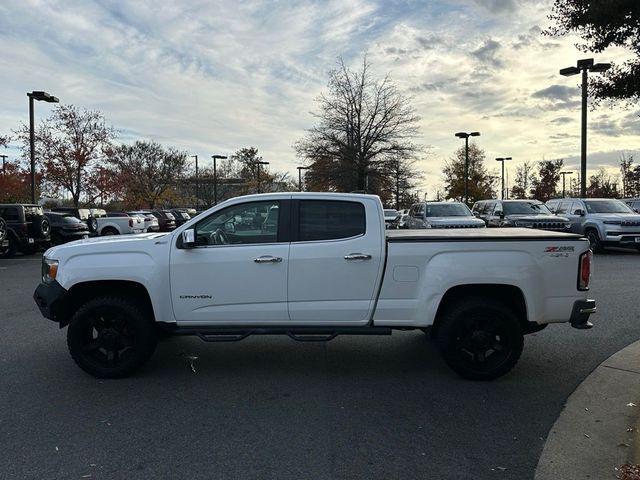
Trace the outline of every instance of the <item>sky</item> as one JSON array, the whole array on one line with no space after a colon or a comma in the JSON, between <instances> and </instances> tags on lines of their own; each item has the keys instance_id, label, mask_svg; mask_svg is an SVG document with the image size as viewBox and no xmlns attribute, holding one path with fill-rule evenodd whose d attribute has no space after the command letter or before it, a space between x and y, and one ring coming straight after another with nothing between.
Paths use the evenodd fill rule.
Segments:
<instances>
[{"instance_id":1,"label":"sky","mask_svg":"<svg viewBox=\"0 0 640 480\"><path fill-rule=\"evenodd\" d=\"M3 0L0 4L0 135L9 133L28 121L27 91L44 90L60 98L61 102L100 111L119 132L119 141L129 143L139 139L149 139L199 155L204 166L212 154L230 155L242 147L255 146L274 171L289 171L297 179L295 167L301 164L292 146L314 123L315 98L326 89L328 74L339 56L356 69L366 54L375 76L388 74L403 92L412 97L420 122L420 135L416 140L427 148L417 167L425 175L418 189L431 195L442 181L442 165L463 142L453 136L456 131L480 131L477 143L485 150L490 170L500 171L496 157L514 157L506 166L512 177L515 166L523 162L563 158L568 169L578 171L580 148L580 77L561 77L557 70L574 65L577 59L594 57L597 62L622 62L629 53L615 48L595 55L577 51L574 37L552 38L540 34L548 26L551 1L513 0L328 0L324 1L150 0ZM640 159L640 105L602 106L589 113L589 170L607 166L613 171L623 153ZM36 104L36 119L48 117L52 106L41 101ZM2 152L18 158L17 144Z\"/></svg>"}]
</instances>

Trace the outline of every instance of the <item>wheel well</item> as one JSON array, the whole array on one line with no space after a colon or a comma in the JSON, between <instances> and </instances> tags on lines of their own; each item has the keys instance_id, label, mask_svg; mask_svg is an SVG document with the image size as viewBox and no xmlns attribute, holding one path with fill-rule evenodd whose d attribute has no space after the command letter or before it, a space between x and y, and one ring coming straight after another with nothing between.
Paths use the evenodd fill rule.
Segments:
<instances>
[{"instance_id":1,"label":"wheel well","mask_svg":"<svg viewBox=\"0 0 640 480\"><path fill-rule=\"evenodd\" d=\"M116 228L112 226L105 226L100 232L101 235L105 233L104 232L108 231L112 231L118 234L120 233L117 228Z\"/></svg>"},{"instance_id":2,"label":"wheel well","mask_svg":"<svg viewBox=\"0 0 640 480\"><path fill-rule=\"evenodd\" d=\"M98 296L112 295L132 299L142 306L154 322L155 318L151 301L148 291L142 284L132 281L113 281L94 281L77 284L70 288L65 299L66 306L65 310L64 321L59 322L62 327L68 324L71 318L78 308L87 301Z\"/></svg>"},{"instance_id":3,"label":"wheel well","mask_svg":"<svg viewBox=\"0 0 640 480\"><path fill-rule=\"evenodd\" d=\"M450 288L443 297L438 307L433 326L433 335L437 334L440 319L445 311L451 306L464 299L470 297L482 297L502 303L506 306L514 313L521 323L525 330L528 326L526 303L522 291L517 287L511 285L497 284L470 284L468 285L461 285Z\"/></svg>"}]
</instances>

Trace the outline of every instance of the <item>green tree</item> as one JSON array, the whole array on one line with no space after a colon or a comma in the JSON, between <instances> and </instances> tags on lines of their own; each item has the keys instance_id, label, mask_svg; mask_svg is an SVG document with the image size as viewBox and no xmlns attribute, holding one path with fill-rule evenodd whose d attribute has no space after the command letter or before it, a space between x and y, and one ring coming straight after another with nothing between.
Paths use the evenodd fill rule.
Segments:
<instances>
[{"instance_id":1,"label":"green tree","mask_svg":"<svg viewBox=\"0 0 640 480\"><path fill-rule=\"evenodd\" d=\"M636 0L555 0L549 19L555 22L555 26L550 27L545 33L549 35L558 36L577 33L584 42L575 46L582 51L600 53L610 47L620 47L631 51L634 57L622 64L614 64L612 68L602 75L595 75L590 78L590 90L596 100L625 100L633 104L640 99L640 2Z\"/></svg>"},{"instance_id":2,"label":"green tree","mask_svg":"<svg viewBox=\"0 0 640 480\"><path fill-rule=\"evenodd\" d=\"M418 134L418 118L410 99L404 95L391 80L388 75L381 79L375 79L365 56L360 70L356 71L349 69L340 58L337 67L329 73L328 91L317 98L318 110L314 115L318 124L307 131L307 135L293 146L299 157L305 160L311 169L306 172L306 183L310 189L318 191L365 191L378 194L384 199L393 191L393 180L387 174L389 163L413 159L422 149L412 141Z\"/></svg>"},{"instance_id":3,"label":"green tree","mask_svg":"<svg viewBox=\"0 0 640 480\"><path fill-rule=\"evenodd\" d=\"M562 158L557 160L545 160L538 162L538 176L533 180L531 193L534 198L543 202L545 202L554 197L557 196L556 187L560 178L560 173L564 163Z\"/></svg>"},{"instance_id":4,"label":"green tree","mask_svg":"<svg viewBox=\"0 0 640 480\"><path fill-rule=\"evenodd\" d=\"M534 164L526 160L522 165L517 166L515 176L514 185L511 190L511 198L524 199L529 198L531 185L535 182Z\"/></svg>"},{"instance_id":5,"label":"green tree","mask_svg":"<svg viewBox=\"0 0 640 480\"><path fill-rule=\"evenodd\" d=\"M496 192L494 188L499 178L490 174L484 165L485 155L484 150L479 147L474 143L470 143L469 146L468 191L469 203L471 204L477 201L494 197ZM459 148L451 159L446 162L443 169L445 196L448 199L464 200L464 180L465 158L465 146Z\"/></svg>"}]
</instances>

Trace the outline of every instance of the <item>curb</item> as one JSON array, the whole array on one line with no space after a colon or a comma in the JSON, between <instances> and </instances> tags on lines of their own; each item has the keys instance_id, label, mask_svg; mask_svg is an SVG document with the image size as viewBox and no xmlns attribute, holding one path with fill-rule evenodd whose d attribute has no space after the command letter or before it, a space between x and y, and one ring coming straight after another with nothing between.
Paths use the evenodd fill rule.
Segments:
<instances>
[{"instance_id":1,"label":"curb","mask_svg":"<svg viewBox=\"0 0 640 480\"><path fill-rule=\"evenodd\" d=\"M619 472L615 470L628 461L640 463L640 373L640 340L612 355L599 365L578 387L569 398L563 410L550 431L536 469L535 480L608 479L616 479Z\"/></svg>"}]
</instances>

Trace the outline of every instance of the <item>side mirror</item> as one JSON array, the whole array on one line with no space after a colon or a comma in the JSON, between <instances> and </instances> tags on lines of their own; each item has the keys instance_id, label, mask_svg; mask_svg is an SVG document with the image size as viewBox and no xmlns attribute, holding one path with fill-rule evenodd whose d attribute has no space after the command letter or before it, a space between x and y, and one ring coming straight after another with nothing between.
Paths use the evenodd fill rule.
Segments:
<instances>
[{"instance_id":1,"label":"side mirror","mask_svg":"<svg viewBox=\"0 0 640 480\"><path fill-rule=\"evenodd\" d=\"M581 209L576 209L574 212L575 215L583 216L585 215L585 211Z\"/></svg>"},{"instance_id":2,"label":"side mirror","mask_svg":"<svg viewBox=\"0 0 640 480\"><path fill-rule=\"evenodd\" d=\"M475 212L472 212L475 217L479 217L480 215L481 214L477 211L473 211Z\"/></svg>"},{"instance_id":3,"label":"side mirror","mask_svg":"<svg viewBox=\"0 0 640 480\"><path fill-rule=\"evenodd\" d=\"M189 249L195 247L195 233L194 229L187 229L182 232L182 242L183 248Z\"/></svg>"},{"instance_id":4,"label":"side mirror","mask_svg":"<svg viewBox=\"0 0 640 480\"><path fill-rule=\"evenodd\" d=\"M501 218L501 219L504 218L504 214L503 211L497 210L499 211L495 211L494 215L495 215Z\"/></svg>"}]
</instances>

